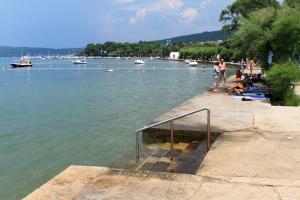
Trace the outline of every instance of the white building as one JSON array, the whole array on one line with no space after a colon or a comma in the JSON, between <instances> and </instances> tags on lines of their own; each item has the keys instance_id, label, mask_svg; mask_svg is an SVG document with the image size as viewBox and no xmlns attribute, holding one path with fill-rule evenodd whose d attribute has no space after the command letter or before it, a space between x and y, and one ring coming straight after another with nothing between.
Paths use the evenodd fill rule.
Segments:
<instances>
[{"instance_id":1,"label":"white building","mask_svg":"<svg viewBox=\"0 0 300 200\"><path fill-rule=\"evenodd\" d=\"M172 59L179 59L179 54L180 56L179 52L171 52L169 58Z\"/></svg>"}]
</instances>

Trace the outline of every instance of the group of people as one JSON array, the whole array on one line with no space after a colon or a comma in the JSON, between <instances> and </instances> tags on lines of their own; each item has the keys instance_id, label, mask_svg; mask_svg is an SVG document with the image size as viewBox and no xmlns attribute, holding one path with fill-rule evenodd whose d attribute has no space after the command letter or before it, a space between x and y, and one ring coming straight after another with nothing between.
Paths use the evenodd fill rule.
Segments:
<instances>
[{"instance_id":1,"label":"group of people","mask_svg":"<svg viewBox=\"0 0 300 200\"><path fill-rule=\"evenodd\" d=\"M257 64L255 60L250 60L247 58L245 63L242 59L241 66L242 67L236 67L235 75L236 79L236 83L228 87L228 93L229 95L234 93L237 94L242 94L246 88L252 86L251 80L254 79L259 79L261 82L261 77L259 73L259 77L257 74L253 74L253 68L257 66ZM249 69L250 73L251 74L248 74L244 72L245 68Z\"/></svg>"},{"instance_id":2,"label":"group of people","mask_svg":"<svg viewBox=\"0 0 300 200\"><path fill-rule=\"evenodd\" d=\"M247 58L246 59L246 63L243 59L241 62L241 67L242 73L244 73L244 69L247 68L250 70L250 74L254 73L253 72L253 68L257 66L257 64L255 60L251 60Z\"/></svg>"},{"instance_id":3,"label":"group of people","mask_svg":"<svg viewBox=\"0 0 300 200\"><path fill-rule=\"evenodd\" d=\"M228 87L229 94L236 93L240 94L247 85L247 78L244 73L244 69L248 68L250 72L250 76L253 72L253 70L257 65L255 60L250 60L247 58L245 63L242 59L240 66L242 67L236 69L235 76L236 74L236 84L232 85L233 86ZM224 59L220 59L220 61L218 61L214 64L213 73L214 82L213 87L209 90L216 91L217 91L217 88L223 80L225 84L226 82L226 64L224 61ZM245 76L243 80L242 78L243 74Z\"/></svg>"},{"instance_id":4,"label":"group of people","mask_svg":"<svg viewBox=\"0 0 300 200\"><path fill-rule=\"evenodd\" d=\"M226 83L226 62L225 64L224 59L219 60L221 61L216 62L214 66L213 75L214 81L213 90L216 90L218 86L219 86L223 78L224 83Z\"/></svg>"}]
</instances>

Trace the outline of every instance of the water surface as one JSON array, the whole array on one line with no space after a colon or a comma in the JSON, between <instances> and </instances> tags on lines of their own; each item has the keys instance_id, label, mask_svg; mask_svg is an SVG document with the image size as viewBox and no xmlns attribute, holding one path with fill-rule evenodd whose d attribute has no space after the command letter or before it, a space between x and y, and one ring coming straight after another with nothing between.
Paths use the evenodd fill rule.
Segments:
<instances>
[{"instance_id":1,"label":"water surface","mask_svg":"<svg viewBox=\"0 0 300 200\"><path fill-rule=\"evenodd\" d=\"M111 59L88 59L88 65L73 66L70 60L33 60L33 69L12 70L9 64L17 58L0 58L0 195L0 199L20 199L70 165L85 165L104 166L121 168L130 166L130 163L134 163L135 138L134 131L177 105L206 90L212 81L212 73L210 69L205 70L188 68L184 63L172 61L148 60L143 70L135 67L133 60ZM116 69L113 73L104 72L107 67Z\"/></svg>"}]
</instances>

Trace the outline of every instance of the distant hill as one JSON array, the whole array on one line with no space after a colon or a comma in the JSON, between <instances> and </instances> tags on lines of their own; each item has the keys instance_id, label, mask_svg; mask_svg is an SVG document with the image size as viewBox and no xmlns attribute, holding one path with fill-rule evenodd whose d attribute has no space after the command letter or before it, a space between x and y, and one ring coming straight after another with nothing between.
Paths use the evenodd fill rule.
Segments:
<instances>
[{"instance_id":1,"label":"distant hill","mask_svg":"<svg viewBox=\"0 0 300 200\"><path fill-rule=\"evenodd\" d=\"M0 57L18 57L27 55L34 56L48 56L65 55L78 54L83 51L84 51L84 48L70 48L60 49L46 48L24 47L16 47L4 46L0 46ZM224 33L220 31L212 31L210 32L206 32L195 34L181 36L160 40L157 41L161 43L164 44L171 42L172 43L184 42L185 43L206 42L209 41L225 40L228 38L228 34Z\"/></svg>"},{"instance_id":2,"label":"distant hill","mask_svg":"<svg viewBox=\"0 0 300 200\"><path fill-rule=\"evenodd\" d=\"M210 32L206 32L195 34L181 36L160 40L158 41L161 42L163 44L169 43L169 40L171 43L175 43L182 42L186 43L205 42L210 41L225 40L228 38L228 34L224 33L220 31L212 31Z\"/></svg>"},{"instance_id":3,"label":"distant hill","mask_svg":"<svg viewBox=\"0 0 300 200\"><path fill-rule=\"evenodd\" d=\"M84 50L84 48L69 48L61 49L45 48L25 47L14 47L4 46L0 46L0 57L18 57L27 55L34 56L49 56L64 55L77 54Z\"/></svg>"}]
</instances>

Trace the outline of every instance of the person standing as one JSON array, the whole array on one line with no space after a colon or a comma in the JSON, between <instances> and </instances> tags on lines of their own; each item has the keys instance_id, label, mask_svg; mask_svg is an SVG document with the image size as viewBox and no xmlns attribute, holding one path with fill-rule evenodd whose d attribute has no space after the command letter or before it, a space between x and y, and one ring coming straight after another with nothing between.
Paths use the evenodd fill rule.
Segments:
<instances>
[{"instance_id":1,"label":"person standing","mask_svg":"<svg viewBox=\"0 0 300 200\"><path fill-rule=\"evenodd\" d=\"M254 60L251 60L250 63L250 74L252 74L254 66L255 68L256 66L256 64Z\"/></svg>"},{"instance_id":2,"label":"person standing","mask_svg":"<svg viewBox=\"0 0 300 200\"><path fill-rule=\"evenodd\" d=\"M220 83L222 80L223 77L224 83L226 83L226 62L225 64L224 59L221 59L221 60L219 64L220 72Z\"/></svg>"},{"instance_id":3,"label":"person standing","mask_svg":"<svg viewBox=\"0 0 300 200\"><path fill-rule=\"evenodd\" d=\"M213 91L216 91L218 84L219 86L220 74L220 62L216 62L214 66L213 75L214 80Z\"/></svg>"},{"instance_id":4,"label":"person standing","mask_svg":"<svg viewBox=\"0 0 300 200\"><path fill-rule=\"evenodd\" d=\"M246 63L243 59L242 59L240 63L240 68L242 73L244 73L244 69L245 69L247 64Z\"/></svg>"}]
</instances>

